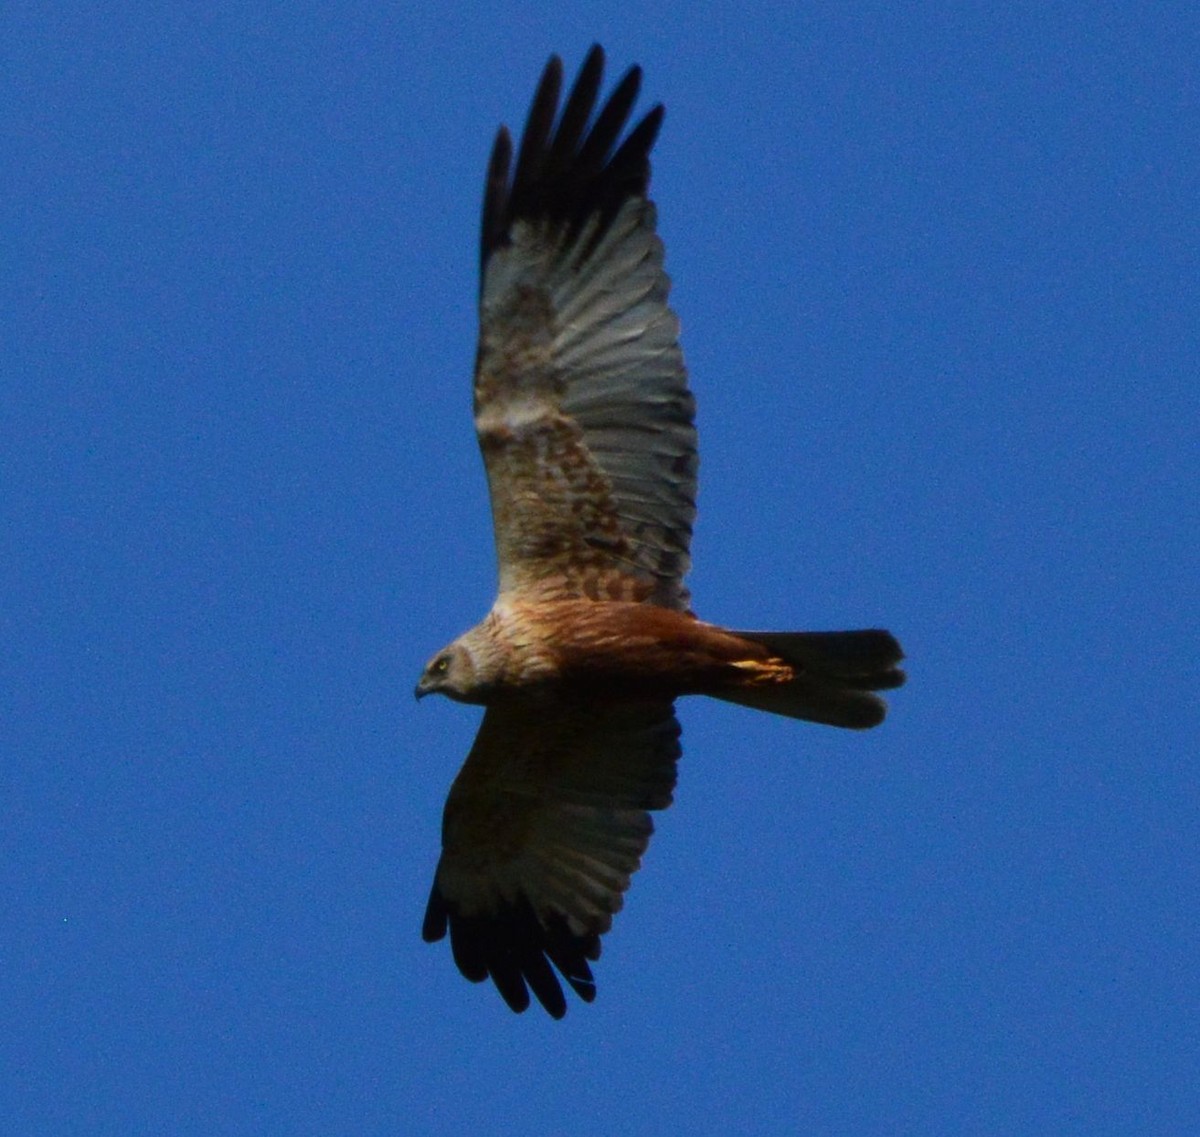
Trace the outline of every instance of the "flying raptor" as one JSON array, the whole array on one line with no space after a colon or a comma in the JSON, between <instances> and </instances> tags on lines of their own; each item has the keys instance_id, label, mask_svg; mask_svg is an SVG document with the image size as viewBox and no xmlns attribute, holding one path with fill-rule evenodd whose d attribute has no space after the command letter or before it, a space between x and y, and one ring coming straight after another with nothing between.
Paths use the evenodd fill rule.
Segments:
<instances>
[{"instance_id":1,"label":"flying raptor","mask_svg":"<svg viewBox=\"0 0 1200 1137\"><path fill-rule=\"evenodd\" d=\"M449 936L454 960L467 980L491 980L514 1012L527 1009L532 993L556 1019L567 1011L560 977L587 1003L596 993L591 966L653 832L649 812L670 805L680 749L674 699L697 693L790 717L861 730L881 723L886 706L874 692L902 684L901 647L887 631L749 632L728 630L696 618L684 583L695 508L697 453L694 416L649 188L649 155L664 117L658 105L624 133L640 84L640 69L629 69L597 112L605 55L594 45L559 112L563 70L558 57L549 59L534 97L514 167L510 134L500 127L487 171L482 214L480 322L473 416L489 483L499 568L498 596L486 617L430 660L415 690L486 707L480 730L444 806L441 853L422 929L426 942Z\"/></svg>"}]
</instances>

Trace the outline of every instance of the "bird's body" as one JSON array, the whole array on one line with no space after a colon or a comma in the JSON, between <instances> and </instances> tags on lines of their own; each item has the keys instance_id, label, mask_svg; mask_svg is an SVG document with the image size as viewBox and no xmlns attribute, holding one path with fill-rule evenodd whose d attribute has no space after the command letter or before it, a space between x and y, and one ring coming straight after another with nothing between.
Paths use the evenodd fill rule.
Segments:
<instances>
[{"instance_id":1,"label":"bird's body","mask_svg":"<svg viewBox=\"0 0 1200 1137\"><path fill-rule=\"evenodd\" d=\"M445 806L442 852L422 930L427 941L449 935L456 964L471 981L490 977L513 1010L525 1010L532 993L555 1018L567 1009L556 971L587 1002L596 994L590 966L653 832L649 812L670 805L680 750L674 699L704 694L772 713L850 728L868 728L882 721L886 707L874 692L901 685L900 647L887 631L741 633L696 618L685 583L695 505L697 454L694 418L652 203L648 200L649 156L664 113L656 106L622 139L641 76L629 71L596 114L604 53L593 47L560 113L562 67L556 56L547 65L530 111L514 171L510 135L501 127L489 166L483 208L479 347L475 375L474 420L488 478L499 566L499 595L487 617L430 660L416 689L486 706L482 726Z\"/></svg>"},{"instance_id":2,"label":"bird's body","mask_svg":"<svg viewBox=\"0 0 1200 1137\"><path fill-rule=\"evenodd\" d=\"M535 603L497 603L480 626L461 638L466 645L487 643L487 667L479 669L471 689L444 692L462 701L491 705L509 698L556 698L566 693L603 698L618 698L649 694L671 697L688 694L713 694L743 685L788 679L792 670L780 661L773 661L767 649L679 611L623 601L560 600Z\"/></svg>"},{"instance_id":3,"label":"bird's body","mask_svg":"<svg viewBox=\"0 0 1200 1137\"><path fill-rule=\"evenodd\" d=\"M458 687L438 677L417 689L418 697L435 690L461 702L494 705L515 700L578 698L614 700L654 696L706 695L738 702L751 702L756 691L787 688L803 678L812 681L821 674L797 658L786 659L759 638L772 634L736 632L700 620L691 613L633 602L572 599L545 601L498 601L482 622L454 642L446 652L463 651L469 656L469 678ZM851 633L787 633L793 638L814 644L825 640L825 656L836 641L852 651L865 635L886 653L889 646L886 632ZM894 685L899 673L884 674L871 654L872 690ZM861 714L872 715L879 702L868 694L855 707ZM837 725L875 725L853 721Z\"/></svg>"}]
</instances>

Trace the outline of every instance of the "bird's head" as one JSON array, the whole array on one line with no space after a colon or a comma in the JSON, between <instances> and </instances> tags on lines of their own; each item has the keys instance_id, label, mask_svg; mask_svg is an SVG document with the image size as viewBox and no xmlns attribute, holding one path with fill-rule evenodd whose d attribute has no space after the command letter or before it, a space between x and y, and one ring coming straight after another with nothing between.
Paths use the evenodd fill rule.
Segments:
<instances>
[{"instance_id":1,"label":"bird's head","mask_svg":"<svg viewBox=\"0 0 1200 1137\"><path fill-rule=\"evenodd\" d=\"M419 699L430 693L440 693L461 702L478 702L481 691L476 668L471 649L459 639L455 641L434 656L424 669L415 689L415 695Z\"/></svg>"}]
</instances>

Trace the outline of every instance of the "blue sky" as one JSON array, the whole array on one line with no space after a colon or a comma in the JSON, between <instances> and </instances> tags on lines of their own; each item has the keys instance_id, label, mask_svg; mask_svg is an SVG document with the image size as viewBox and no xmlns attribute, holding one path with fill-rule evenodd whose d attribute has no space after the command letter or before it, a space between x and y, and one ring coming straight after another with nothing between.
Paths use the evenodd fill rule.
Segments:
<instances>
[{"instance_id":1,"label":"blue sky","mask_svg":"<svg viewBox=\"0 0 1200 1137\"><path fill-rule=\"evenodd\" d=\"M413 12L382 4L51 6L12 2L0 17L0 337L0 752L0 1100L12 1134L993 1134L1184 1134L1200 1119L1197 695L1200 23L1189 5L854 5L515 4ZM558 50L572 72L594 39L608 48L611 76L636 60L647 72L641 106L668 106L652 180L701 428L701 488L691 587L701 614L738 627L891 627L908 649L910 678L879 731L849 734L688 700L679 787L598 964L599 999L555 1023L461 980L445 947L418 938L446 790L474 734L477 711L410 696L421 663L491 604L494 564L485 487L469 419L479 189L494 127L521 122L544 58Z\"/></svg>"}]
</instances>

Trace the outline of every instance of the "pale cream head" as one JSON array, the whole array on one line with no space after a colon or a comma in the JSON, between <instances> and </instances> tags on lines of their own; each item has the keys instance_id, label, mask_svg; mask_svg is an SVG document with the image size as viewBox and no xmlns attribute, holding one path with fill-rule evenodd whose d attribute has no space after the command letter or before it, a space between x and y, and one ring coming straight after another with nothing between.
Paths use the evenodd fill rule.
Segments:
<instances>
[{"instance_id":1,"label":"pale cream head","mask_svg":"<svg viewBox=\"0 0 1200 1137\"><path fill-rule=\"evenodd\" d=\"M429 693L441 693L457 701L469 703L486 703L488 694L495 688L499 670L503 670L500 651L482 623L461 636L435 655L426 666L416 687L415 694L418 699Z\"/></svg>"}]
</instances>

